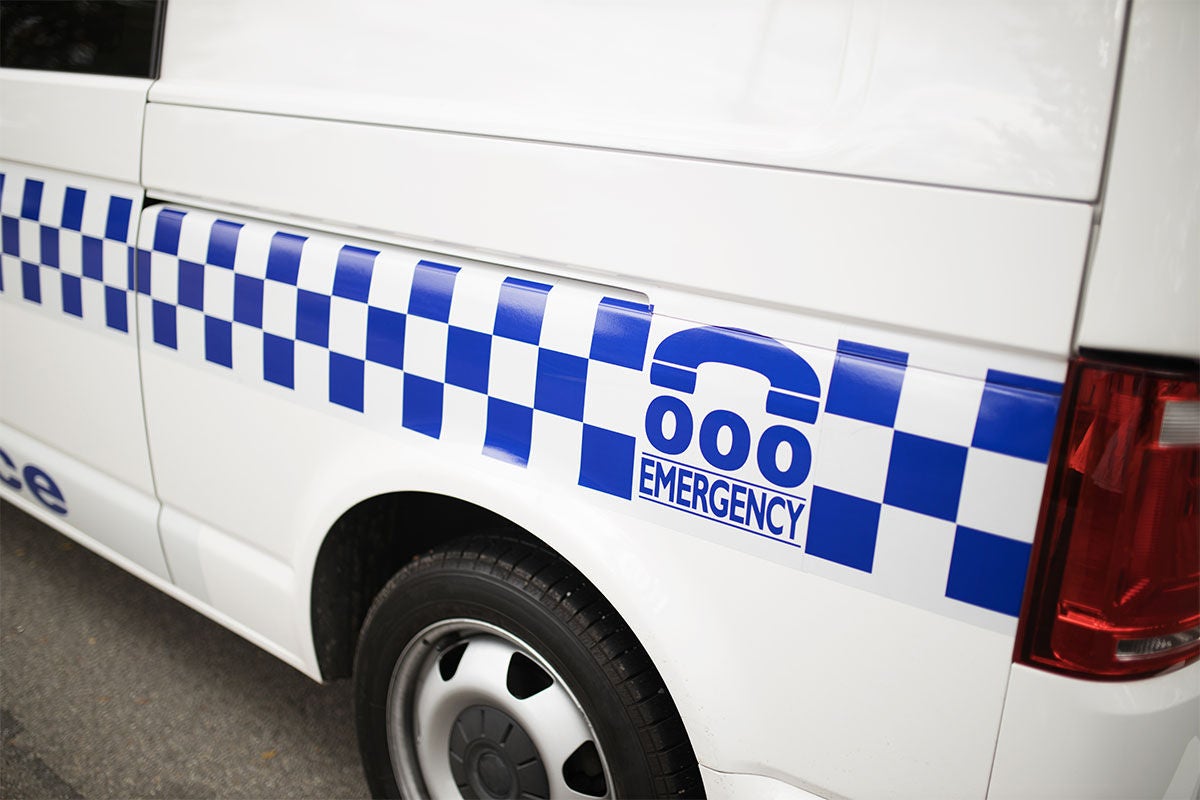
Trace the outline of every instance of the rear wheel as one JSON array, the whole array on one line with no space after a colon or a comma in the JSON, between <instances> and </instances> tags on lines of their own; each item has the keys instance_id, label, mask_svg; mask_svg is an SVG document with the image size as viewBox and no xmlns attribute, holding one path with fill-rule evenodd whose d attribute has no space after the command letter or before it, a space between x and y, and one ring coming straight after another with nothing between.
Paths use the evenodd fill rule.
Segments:
<instances>
[{"instance_id":1,"label":"rear wheel","mask_svg":"<svg viewBox=\"0 0 1200 800\"><path fill-rule=\"evenodd\" d=\"M470 538L424 555L401 570L380 593L365 620L355 660L355 694L359 742L371 791L377 796L416 798L500 798L695 797L703 794L695 759L674 704L648 656L615 611L590 583L555 554L531 542L509 538Z\"/></svg>"}]
</instances>

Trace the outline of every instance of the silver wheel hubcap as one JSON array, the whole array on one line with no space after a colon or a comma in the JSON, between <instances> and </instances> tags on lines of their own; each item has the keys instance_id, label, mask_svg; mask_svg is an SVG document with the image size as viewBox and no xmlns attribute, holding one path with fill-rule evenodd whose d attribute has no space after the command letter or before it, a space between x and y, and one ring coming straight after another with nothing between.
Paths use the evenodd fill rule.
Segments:
<instances>
[{"instance_id":1,"label":"silver wheel hubcap","mask_svg":"<svg viewBox=\"0 0 1200 800\"><path fill-rule=\"evenodd\" d=\"M611 797L611 778L597 737L581 707L558 673L532 648L504 630L479 620L455 619L433 624L410 642L398 661L389 686L387 716L389 745L399 787L404 797L415 798L576 798Z\"/></svg>"}]
</instances>

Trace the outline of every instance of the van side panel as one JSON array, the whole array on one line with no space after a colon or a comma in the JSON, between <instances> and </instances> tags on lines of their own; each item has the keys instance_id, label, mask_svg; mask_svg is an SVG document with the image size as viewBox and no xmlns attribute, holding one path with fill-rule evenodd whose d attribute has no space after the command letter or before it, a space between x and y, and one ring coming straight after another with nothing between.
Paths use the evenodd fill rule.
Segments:
<instances>
[{"instance_id":1,"label":"van side panel","mask_svg":"<svg viewBox=\"0 0 1200 800\"><path fill-rule=\"evenodd\" d=\"M1079 346L1196 358L1200 355L1200 322L1196 314L1200 293L1200 94L1196 89L1196 75L1200 73L1200 4L1152 0L1136 4L1132 15L1110 166L1096 248L1087 282L1078 337Z\"/></svg>"}]
</instances>

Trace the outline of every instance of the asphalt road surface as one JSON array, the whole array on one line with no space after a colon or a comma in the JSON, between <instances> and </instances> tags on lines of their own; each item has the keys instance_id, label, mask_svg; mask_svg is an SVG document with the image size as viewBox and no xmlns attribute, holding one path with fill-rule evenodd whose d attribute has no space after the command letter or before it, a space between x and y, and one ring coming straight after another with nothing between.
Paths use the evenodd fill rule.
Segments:
<instances>
[{"instance_id":1,"label":"asphalt road surface","mask_svg":"<svg viewBox=\"0 0 1200 800\"><path fill-rule=\"evenodd\" d=\"M355 743L350 686L345 682L323 686L5 503L0 503L0 799L54 798L367 798Z\"/></svg>"}]
</instances>

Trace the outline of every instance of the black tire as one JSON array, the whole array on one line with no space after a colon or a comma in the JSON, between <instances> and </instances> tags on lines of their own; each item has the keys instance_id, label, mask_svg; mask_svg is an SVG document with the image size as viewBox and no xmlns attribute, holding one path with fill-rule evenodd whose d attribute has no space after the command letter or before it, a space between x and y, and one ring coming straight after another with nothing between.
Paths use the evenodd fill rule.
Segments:
<instances>
[{"instance_id":1,"label":"black tire","mask_svg":"<svg viewBox=\"0 0 1200 800\"><path fill-rule=\"evenodd\" d=\"M356 717L359 745L370 790L375 797L488 797L571 793L587 797L704 797L697 762L674 703L645 651L614 609L583 576L554 553L538 544L505 536L479 536L452 542L409 563L380 591L366 617L357 648L354 669ZM578 740L583 741L564 762L562 754ZM424 726L418 746L413 727Z\"/></svg>"}]
</instances>

